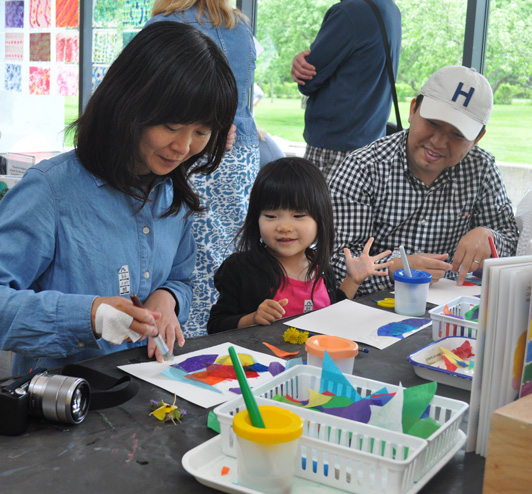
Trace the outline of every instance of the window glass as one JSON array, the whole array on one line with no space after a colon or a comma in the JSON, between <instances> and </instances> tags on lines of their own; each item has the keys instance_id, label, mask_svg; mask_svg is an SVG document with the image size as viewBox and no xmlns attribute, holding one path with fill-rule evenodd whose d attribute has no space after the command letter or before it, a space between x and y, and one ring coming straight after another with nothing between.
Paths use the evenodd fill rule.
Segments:
<instances>
[{"instance_id":1,"label":"window glass","mask_svg":"<svg viewBox=\"0 0 532 494\"><path fill-rule=\"evenodd\" d=\"M289 2L278 0L258 0L257 37L264 50L258 59L255 79L265 94L263 102L254 109L258 124L274 135L292 141L303 143L303 110L301 106L301 96L290 75L290 69L294 55L308 48L318 32L325 13L329 7L337 2L333 0L296 0ZM409 99L415 96L428 76L443 65L461 64L463 47L467 3L462 0L395 0L402 14L402 49L396 86L398 94L403 125L408 126ZM395 121L395 114L392 109L391 120Z\"/></svg>"},{"instance_id":2,"label":"window glass","mask_svg":"<svg viewBox=\"0 0 532 494\"><path fill-rule=\"evenodd\" d=\"M495 155L514 207L532 185L532 26L530 22L532 15L532 0L491 0L490 6L486 56L484 72L494 91L494 107L492 116L485 135L479 145Z\"/></svg>"}]
</instances>

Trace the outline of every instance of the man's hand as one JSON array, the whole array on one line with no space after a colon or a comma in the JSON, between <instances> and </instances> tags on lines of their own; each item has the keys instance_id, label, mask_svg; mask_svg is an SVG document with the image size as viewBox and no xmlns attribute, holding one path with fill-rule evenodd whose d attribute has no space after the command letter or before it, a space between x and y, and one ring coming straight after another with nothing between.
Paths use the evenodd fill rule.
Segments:
<instances>
[{"instance_id":1,"label":"man's hand","mask_svg":"<svg viewBox=\"0 0 532 494\"><path fill-rule=\"evenodd\" d=\"M461 286L465 280L467 273L472 272L483 267L483 261L491 257L491 252L488 238L494 234L488 228L482 227L477 227L463 236L458 245L453 259L452 270L455 273L460 272L456 283Z\"/></svg>"},{"instance_id":2,"label":"man's hand","mask_svg":"<svg viewBox=\"0 0 532 494\"><path fill-rule=\"evenodd\" d=\"M301 85L305 85L305 80L310 80L316 75L316 71L315 67L306 61L306 59L310 53L310 50L306 50L294 56L293 63L291 73L293 80L297 83Z\"/></svg>"},{"instance_id":3,"label":"man's hand","mask_svg":"<svg viewBox=\"0 0 532 494\"><path fill-rule=\"evenodd\" d=\"M451 267L450 263L444 262L449 256L448 254L428 254L422 253L408 256L408 262L411 269L428 272L432 275L432 280L431 284L435 283L440 280ZM394 258L388 269L390 277L393 281L393 273L398 269L403 269L403 264L401 258Z\"/></svg>"}]
</instances>

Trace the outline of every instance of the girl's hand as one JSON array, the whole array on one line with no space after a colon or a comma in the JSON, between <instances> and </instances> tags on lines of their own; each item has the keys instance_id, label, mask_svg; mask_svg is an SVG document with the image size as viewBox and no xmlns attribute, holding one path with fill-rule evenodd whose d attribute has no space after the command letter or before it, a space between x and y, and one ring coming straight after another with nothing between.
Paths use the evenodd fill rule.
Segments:
<instances>
[{"instance_id":1,"label":"girl's hand","mask_svg":"<svg viewBox=\"0 0 532 494\"><path fill-rule=\"evenodd\" d=\"M346 278L340 287L349 298L353 298L361 283L371 276L386 276L388 272L384 271L391 263L391 261L378 264L378 261L391 254L390 250L385 251L375 256L370 256L369 252L375 238L371 237L365 245L361 255L357 258L353 258L349 249L344 247L344 252L346 264L347 274Z\"/></svg>"},{"instance_id":2,"label":"girl's hand","mask_svg":"<svg viewBox=\"0 0 532 494\"><path fill-rule=\"evenodd\" d=\"M261 303L258 308L254 315L253 319L255 324L268 325L283 317L285 313L284 306L288 303L288 299L284 299L277 301L271 299L267 299Z\"/></svg>"}]
</instances>

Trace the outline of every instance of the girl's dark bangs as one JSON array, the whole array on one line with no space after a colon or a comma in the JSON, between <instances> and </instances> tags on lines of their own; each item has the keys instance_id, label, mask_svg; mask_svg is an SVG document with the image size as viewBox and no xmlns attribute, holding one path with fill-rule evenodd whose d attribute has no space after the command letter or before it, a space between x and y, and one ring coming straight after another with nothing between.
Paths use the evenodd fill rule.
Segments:
<instances>
[{"instance_id":1,"label":"girl's dark bangs","mask_svg":"<svg viewBox=\"0 0 532 494\"><path fill-rule=\"evenodd\" d=\"M305 190L305 187L295 188L292 180L286 180L282 181L267 181L264 185L261 200L261 210L271 210L282 209L312 213L311 212L313 208L312 197L315 195L310 191Z\"/></svg>"}]
</instances>

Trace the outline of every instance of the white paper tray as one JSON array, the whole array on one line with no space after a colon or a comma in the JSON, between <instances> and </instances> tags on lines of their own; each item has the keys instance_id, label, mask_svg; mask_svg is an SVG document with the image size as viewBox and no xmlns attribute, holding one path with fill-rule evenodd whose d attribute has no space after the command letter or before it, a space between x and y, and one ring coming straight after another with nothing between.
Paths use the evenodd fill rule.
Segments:
<instances>
[{"instance_id":1,"label":"white paper tray","mask_svg":"<svg viewBox=\"0 0 532 494\"><path fill-rule=\"evenodd\" d=\"M472 380L475 369L464 369L459 367L454 371L446 370L443 359L439 359L431 365L427 364L427 358L439 353L438 346L444 347L450 350L455 349L468 340L471 344L473 353L476 353L476 340L472 338L456 337L448 337L433 343L419 350L408 357L408 361L414 366L415 373L420 377L427 380L434 381L454 387L466 390L471 390ZM475 362L475 356L467 359ZM438 364L440 368L436 367Z\"/></svg>"},{"instance_id":2,"label":"white paper tray","mask_svg":"<svg viewBox=\"0 0 532 494\"><path fill-rule=\"evenodd\" d=\"M182 459L183 468L201 483L207 486L220 491L233 494L262 494L262 491L252 489L238 485L237 480L237 463L236 458L224 454L222 450L222 436L216 436L186 453ZM423 488L426 484L462 447L466 439L466 435L459 429L456 433L454 444L448 451L419 481L413 484L406 494L414 494ZM325 493L330 494L346 492L335 488L321 484L299 477L295 477L293 486L292 494L320 494ZM227 475L221 476L222 467L230 467ZM387 494L395 494L392 490Z\"/></svg>"}]
</instances>

